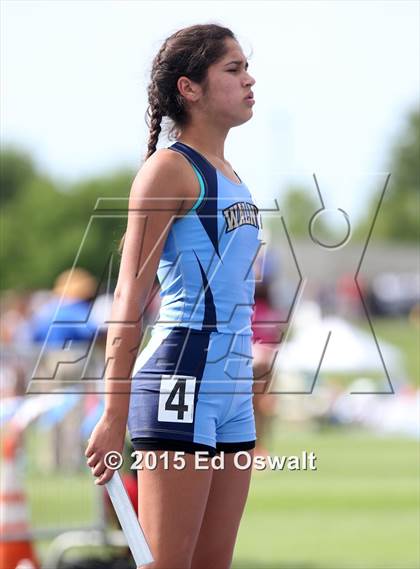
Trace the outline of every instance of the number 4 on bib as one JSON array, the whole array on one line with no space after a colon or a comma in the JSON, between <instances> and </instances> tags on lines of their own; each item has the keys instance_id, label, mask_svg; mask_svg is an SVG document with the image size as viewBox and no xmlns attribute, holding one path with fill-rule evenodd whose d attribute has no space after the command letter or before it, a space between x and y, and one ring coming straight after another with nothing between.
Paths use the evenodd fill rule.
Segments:
<instances>
[{"instance_id":1,"label":"number 4 on bib","mask_svg":"<svg viewBox=\"0 0 420 569\"><path fill-rule=\"evenodd\" d=\"M179 375L162 375L160 387L158 417L159 421L169 422L192 423L194 411L194 398L196 381L196 377Z\"/></svg>"}]
</instances>

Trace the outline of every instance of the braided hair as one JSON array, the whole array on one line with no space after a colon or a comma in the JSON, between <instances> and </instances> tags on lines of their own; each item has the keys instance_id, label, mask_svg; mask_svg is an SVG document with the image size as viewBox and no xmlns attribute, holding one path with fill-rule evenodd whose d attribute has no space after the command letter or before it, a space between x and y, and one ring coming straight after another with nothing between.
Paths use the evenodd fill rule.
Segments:
<instances>
[{"instance_id":1,"label":"braided hair","mask_svg":"<svg viewBox=\"0 0 420 569\"><path fill-rule=\"evenodd\" d=\"M201 85L205 92L207 85L207 71L209 67L220 59L226 53L225 38L236 39L231 29L215 24L198 24L178 30L165 40L153 61L150 82L147 90L148 96L148 106L145 116L146 123L149 129L149 136L145 161L155 152L162 127L162 120L165 116L171 121L172 125L169 131L169 139L176 138L183 127L188 124L189 116L185 101L177 87L177 82L180 76L184 76ZM119 253L122 254L125 233L119 244Z\"/></svg>"}]
</instances>

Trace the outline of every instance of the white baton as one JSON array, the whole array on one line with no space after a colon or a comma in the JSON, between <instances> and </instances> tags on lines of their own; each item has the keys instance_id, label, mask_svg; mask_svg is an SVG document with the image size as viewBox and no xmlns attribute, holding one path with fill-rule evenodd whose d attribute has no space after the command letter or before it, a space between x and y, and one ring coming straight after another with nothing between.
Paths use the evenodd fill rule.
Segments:
<instances>
[{"instance_id":1,"label":"white baton","mask_svg":"<svg viewBox=\"0 0 420 569\"><path fill-rule=\"evenodd\" d=\"M118 518L137 567L151 563L154 561L153 557L131 503L119 474L116 470L111 479L105 485Z\"/></svg>"}]
</instances>

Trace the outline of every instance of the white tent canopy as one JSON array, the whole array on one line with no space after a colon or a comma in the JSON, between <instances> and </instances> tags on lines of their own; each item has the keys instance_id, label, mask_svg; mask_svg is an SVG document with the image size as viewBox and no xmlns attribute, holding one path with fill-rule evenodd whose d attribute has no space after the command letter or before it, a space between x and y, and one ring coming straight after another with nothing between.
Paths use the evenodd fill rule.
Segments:
<instances>
[{"instance_id":1,"label":"white tent canopy","mask_svg":"<svg viewBox=\"0 0 420 569\"><path fill-rule=\"evenodd\" d=\"M320 372L344 373L379 372L385 372L381 356L389 373L402 368L401 356L399 350L378 338L378 347L373 334L365 332L336 316L332 317L321 318L318 312L311 307L304 307L305 314L300 313L292 323L291 329L293 335L290 341L286 340L280 347L276 360L276 369L279 373L289 371L315 373L321 363Z\"/></svg>"}]
</instances>

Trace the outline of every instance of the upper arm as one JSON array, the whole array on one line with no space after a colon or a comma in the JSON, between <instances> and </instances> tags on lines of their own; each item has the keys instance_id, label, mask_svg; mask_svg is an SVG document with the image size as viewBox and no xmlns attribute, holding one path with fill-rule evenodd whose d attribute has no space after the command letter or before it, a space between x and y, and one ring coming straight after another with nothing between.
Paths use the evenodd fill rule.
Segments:
<instances>
[{"instance_id":1,"label":"upper arm","mask_svg":"<svg viewBox=\"0 0 420 569\"><path fill-rule=\"evenodd\" d=\"M115 295L125 295L127 300L135 303L141 309L148 297L153 285L164 244L171 226L174 221L184 210L189 197L188 193L194 192L194 185L191 189L191 175L192 169L187 170L188 165L181 165L179 154L168 149L162 149L155 152L143 165L135 177L130 191L127 226Z\"/></svg>"}]
</instances>

